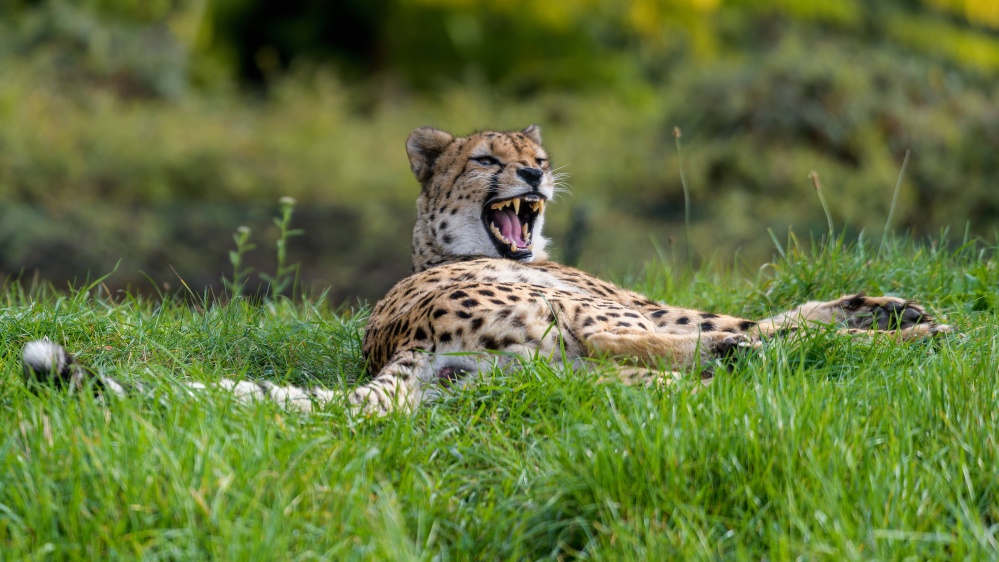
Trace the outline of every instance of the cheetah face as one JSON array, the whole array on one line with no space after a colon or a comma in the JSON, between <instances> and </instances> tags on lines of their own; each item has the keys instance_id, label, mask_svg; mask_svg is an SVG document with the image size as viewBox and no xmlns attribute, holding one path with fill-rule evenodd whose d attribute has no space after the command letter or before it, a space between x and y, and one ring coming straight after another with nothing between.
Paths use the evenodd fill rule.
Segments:
<instances>
[{"instance_id":1,"label":"cheetah face","mask_svg":"<svg viewBox=\"0 0 999 562\"><path fill-rule=\"evenodd\" d=\"M424 187L417 201L418 217L414 230L413 259L415 271L469 256L484 256L527 261L544 260L547 241L542 234L545 207L554 195L556 178L551 169L547 154L541 144L540 129L535 125L521 131L511 132L486 131L458 138L437 129L423 128L413 131L407 143L412 170Z\"/></svg>"}]
</instances>

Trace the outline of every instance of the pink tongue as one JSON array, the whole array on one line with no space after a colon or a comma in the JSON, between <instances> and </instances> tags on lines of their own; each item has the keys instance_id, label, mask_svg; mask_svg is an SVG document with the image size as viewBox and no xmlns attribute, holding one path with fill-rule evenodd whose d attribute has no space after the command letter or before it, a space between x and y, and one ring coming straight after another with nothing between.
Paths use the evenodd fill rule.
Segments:
<instances>
[{"instance_id":1,"label":"pink tongue","mask_svg":"<svg viewBox=\"0 0 999 562\"><path fill-rule=\"evenodd\" d=\"M519 248L525 248L527 245L523 238L522 226L518 216L513 211L510 207L495 212L494 217L496 220L497 226L504 237L516 243Z\"/></svg>"}]
</instances>

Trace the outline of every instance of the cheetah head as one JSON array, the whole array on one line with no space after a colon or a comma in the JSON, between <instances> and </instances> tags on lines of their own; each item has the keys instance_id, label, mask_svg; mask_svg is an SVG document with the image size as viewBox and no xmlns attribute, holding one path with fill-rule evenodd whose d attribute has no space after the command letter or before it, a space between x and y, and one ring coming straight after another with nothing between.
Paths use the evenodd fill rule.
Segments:
<instances>
[{"instance_id":1,"label":"cheetah head","mask_svg":"<svg viewBox=\"0 0 999 562\"><path fill-rule=\"evenodd\" d=\"M407 150L413 172L423 187L417 200L418 214L413 240L413 265L417 272L439 264L471 256L484 256L526 261L546 260L545 247L548 241L542 234L545 205L554 196L555 180L541 140L540 126L533 125L521 131L511 132L483 131L464 137L455 137L444 131L427 127L416 129L407 139Z\"/></svg>"}]
</instances>

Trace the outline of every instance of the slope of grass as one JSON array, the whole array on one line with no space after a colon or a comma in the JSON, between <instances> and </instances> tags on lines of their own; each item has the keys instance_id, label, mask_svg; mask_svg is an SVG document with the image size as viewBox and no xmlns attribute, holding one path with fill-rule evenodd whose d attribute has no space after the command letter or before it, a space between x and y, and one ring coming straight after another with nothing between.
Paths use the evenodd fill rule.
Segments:
<instances>
[{"instance_id":1,"label":"slope of grass","mask_svg":"<svg viewBox=\"0 0 999 562\"><path fill-rule=\"evenodd\" d=\"M996 440L999 413L999 276L993 249L971 244L955 251L905 244L891 245L880 254L870 246L799 248L794 244L755 280L719 269L677 276L657 264L629 284L673 303L757 316L809 298L826 298L857 290L905 295L920 300L963 333L933 342L864 342L817 330L796 341L773 343L760 356L744 358L706 389L692 394L693 381L664 391L595 383L588 376L560 377L544 364L526 362L521 370L488 374L481 383L418 411L381 420L352 421L338 405L308 416L266 404L245 407L214 391L194 396L178 391L177 378L205 381L231 375L333 387L353 385L362 371L359 344L365 314L333 313L322 302L232 303L204 308L125 297L112 302L91 291L66 294L8 285L0 296L0 554L9 559L123 558L176 559L532 559L554 557L612 559L793 559L997 558L999 451ZM48 334L102 369L151 384L159 397L99 400L58 391L30 392L19 373L20 346Z\"/></svg>"}]
</instances>

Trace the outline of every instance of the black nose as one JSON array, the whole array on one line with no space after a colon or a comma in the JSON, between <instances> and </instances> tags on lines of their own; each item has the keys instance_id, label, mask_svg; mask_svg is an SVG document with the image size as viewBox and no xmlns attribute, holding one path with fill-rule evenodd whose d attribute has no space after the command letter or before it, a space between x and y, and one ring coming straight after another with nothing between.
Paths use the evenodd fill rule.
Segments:
<instances>
[{"instance_id":1,"label":"black nose","mask_svg":"<svg viewBox=\"0 0 999 562\"><path fill-rule=\"evenodd\" d=\"M543 176L543 171L536 168L522 168L517 171L517 173L527 184L536 189L539 185Z\"/></svg>"}]
</instances>

